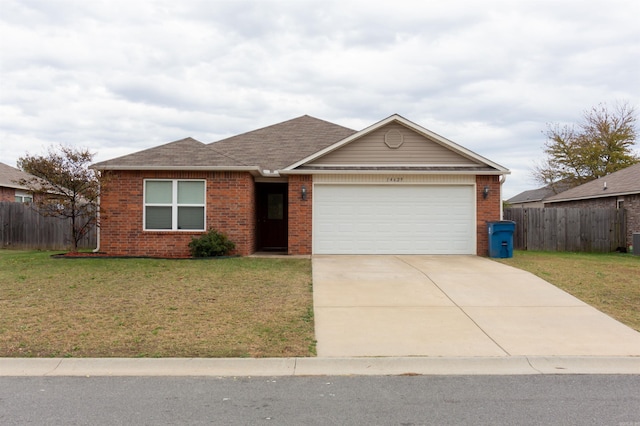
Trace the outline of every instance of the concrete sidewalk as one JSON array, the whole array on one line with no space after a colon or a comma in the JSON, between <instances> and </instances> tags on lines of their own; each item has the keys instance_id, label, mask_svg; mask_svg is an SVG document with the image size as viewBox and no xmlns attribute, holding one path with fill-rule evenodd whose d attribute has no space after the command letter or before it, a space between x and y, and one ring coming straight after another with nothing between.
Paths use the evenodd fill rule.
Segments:
<instances>
[{"instance_id":1,"label":"concrete sidewalk","mask_svg":"<svg viewBox=\"0 0 640 426\"><path fill-rule=\"evenodd\" d=\"M640 357L494 357L450 358L396 357L366 358L292 358L234 359L174 358L146 359L136 358L60 358L56 359L0 358L0 376L25 377L99 377L132 376L144 377L159 376L197 376L202 377L321 376L368 375L529 375L552 374L640 374Z\"/></svg>"},{"instance_id":2,"label":"concrete sidewalk","mask_svg":"<svg viewBox=\"0 0 640 426\"><path fill-rule=\"evenodd\" d=\"M472 256L313 256L314 305L318 357L348 357L371 356L399 357L410 356L448 357L595 357L640 356L640 333L626 326L534 275L485 258Z\"/></svg>"}]
</instances>

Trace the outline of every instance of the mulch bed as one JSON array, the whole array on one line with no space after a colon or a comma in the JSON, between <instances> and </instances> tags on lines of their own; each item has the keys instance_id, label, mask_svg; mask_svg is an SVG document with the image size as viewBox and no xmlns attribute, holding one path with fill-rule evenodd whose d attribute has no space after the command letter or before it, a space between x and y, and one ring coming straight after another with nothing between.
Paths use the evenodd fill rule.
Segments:
<instances>
[{"instance_id":1,"label":"mulch bed","mask_svg":"<svg viewBox=\"0 0 640 426\"><path fill-rule=\"evenodd\" d=\"M60 253L51 255L52 258L61 259L72 259L93 258L116 259L158 259L181 260L195 260L218 259L223 259L240 257L239 255L231 256L200 257L165 257L143 256L115 256L102 252L68 252L66 253Z\"/></svg>"}]
</instances>

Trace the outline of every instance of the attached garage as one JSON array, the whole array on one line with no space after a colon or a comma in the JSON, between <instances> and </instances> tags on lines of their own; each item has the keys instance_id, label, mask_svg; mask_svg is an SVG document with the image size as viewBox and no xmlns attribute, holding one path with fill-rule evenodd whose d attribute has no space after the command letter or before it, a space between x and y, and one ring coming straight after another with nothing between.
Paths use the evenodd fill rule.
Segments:
<instances>
[{"instance_id":1,"label":"attached garage","mask_svg":"<svg viewBox=\"0 0 640 426\"><path fill-rule=\"evenodd\" d=\"M394 115L363 130L353 134L293 164L279 174L289 176L289 194L293 195L292 206L298 193L302 202L311 201L311 212L291 208L289 221L290 243L298 244L299 236L311 225L310 253L318 254L485 254L488 242L486 221L500 219L500 186L508 170L449 140L398 116ZM296 184L291 186L295 175L300 175Z\"/></svg>"},{"instance_id":2,"label":"attached garage","mask_svg":"<svg viewBox=\"0 0 640 426\"><path fill-rule=\"evenodd\" d=\"M314 185L313 210L313 254L476 254L476 242L475 185L467 183L449 184L427 183L390 183L353 184L319 183ZM386 179L379 176L378 181Z\"/></svg>"}]
</instances>

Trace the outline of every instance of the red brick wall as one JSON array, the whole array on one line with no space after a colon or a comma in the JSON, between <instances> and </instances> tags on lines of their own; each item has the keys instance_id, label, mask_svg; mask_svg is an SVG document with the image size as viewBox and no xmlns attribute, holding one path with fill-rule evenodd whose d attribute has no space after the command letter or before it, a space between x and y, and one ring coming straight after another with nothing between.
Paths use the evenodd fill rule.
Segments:
<instances>
[{"instance_id":1,"label":"red brick wall","mask_svg":"<svg viewBox=\"0 0 640 426\"><path fill-rule=\"evenodd\" d=\"M309 255L312 251L312 211L313 195L312 176L308 175L292 175L289 177L288 196L288 209L289 214L288 223L288 253L291 255ZM307 195L306 200L302 200L301 191L303 184L306 188Z\"/></svg>"},{"instance_id":2,"label":"red brick wall","mask_svg":"<svg viewBox=\"0 0 640 426\"><path fill-rule=\"evenodd\" d=\"M0 202L14 202L15 200L15 189L13 188L4 187L0 186Z\"/></svg>"},{"instance_id":3,"label":"red brick wall","mask_svg":"<svg viewBox=\"0 0 640 426\"><path fill-rule=\"evenodd\" d=\"M234 172L171 172L149 171L110 171L106 173L108 179L101 196L100 251L109 255L128 256L183 257L189 256L188 244L194 236L202 235L202 232L180 231L143 231L143 179L159 178L174 179L206 179L207 206L206 211L206 227L215 229L226 234L237 245L234 254L247 255L255 251L255 190L252 176L248 173Z\"/></svg>"},{"instance_id":4,"label":"red brick wall","mask_svg":"<svg viewBox=\"0 0 640 426\"><path fill-rule=\"evenodd\" d=\"M633 233L640 233L640 194L622 196L604 197L586 200L578 200L563 202L545 204L546 208L560 207L567 208L617 208L617 202L618 198L622 198L624 202L623 207L626 212L626 229L627 235L626 239L628 247L632 245L632 237Z\"/></svg>"},{"instance_id":5,"label":"red brick wall","mask_svg":"<svg viewBox=\"0 0 640 426\"><path fill-rule=\"evenodd\" d=\"M633 244L633 239L632 235L635 233L640 233L640 194L624 196L624 207L626 211L627 227L627 248Z\"/></svg>"},{"instance_id":6,"label":"red brick wall","mask_svg":"<svg viewBox=\"0 0 640 426\"><path fill-rule=\"evenodd\" d=\"M488 256L488 238L487 221L493 221L500 220L500 208L501 202L499 176L488 176L478 175L476 178L476 187L477 231L477 250L476 254L480 256ZM484 198L483 193L485 187L489 187L489 194L487 198Z\"/></svg>"},{"instance_id":7,"label":"red brick wall","mask_svg":"<svg viewBox=\"0 0 640 426\"><path fill-rule=\"evenodd\" d=\"M188 243L201 232L143 231L143 180L149 178L184 179L207 179L207 228L214 228L227 234L236 245L236 254L248 255L256 251L256 239L255 183L250 173L230 172L174 172L110 171L108 184L103 191L101 203L100 251L110 255L134 256L189 257ZM289 177L288 198L288 253L292 255L307 255L312 253L312 221L313 183L311 175L293 175ZM500 219L500 185L498 176L477 176L477 255L488 255L488 236L486 222ZM307 200L302 200L301 189L304 184L307 192ZM489 197L484 200L483 191L485 186L489 186Z\"/></svg>"}]
</instances>

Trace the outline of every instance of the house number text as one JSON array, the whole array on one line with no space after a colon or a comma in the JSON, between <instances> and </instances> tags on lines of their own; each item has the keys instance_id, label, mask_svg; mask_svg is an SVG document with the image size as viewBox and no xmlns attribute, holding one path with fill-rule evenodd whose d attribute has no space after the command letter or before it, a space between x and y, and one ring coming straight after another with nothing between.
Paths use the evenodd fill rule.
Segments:
<instances>
[{"instance_id":1,"label":"house number text","mask_svg":"<svg viewBox=\"0 0 640 426\"><path fill-rule=\"evenodd\" d=\"M401 182L403 181L403 177L389 177L385 180L388 182Z\"/></svg>"}]
</instances>

